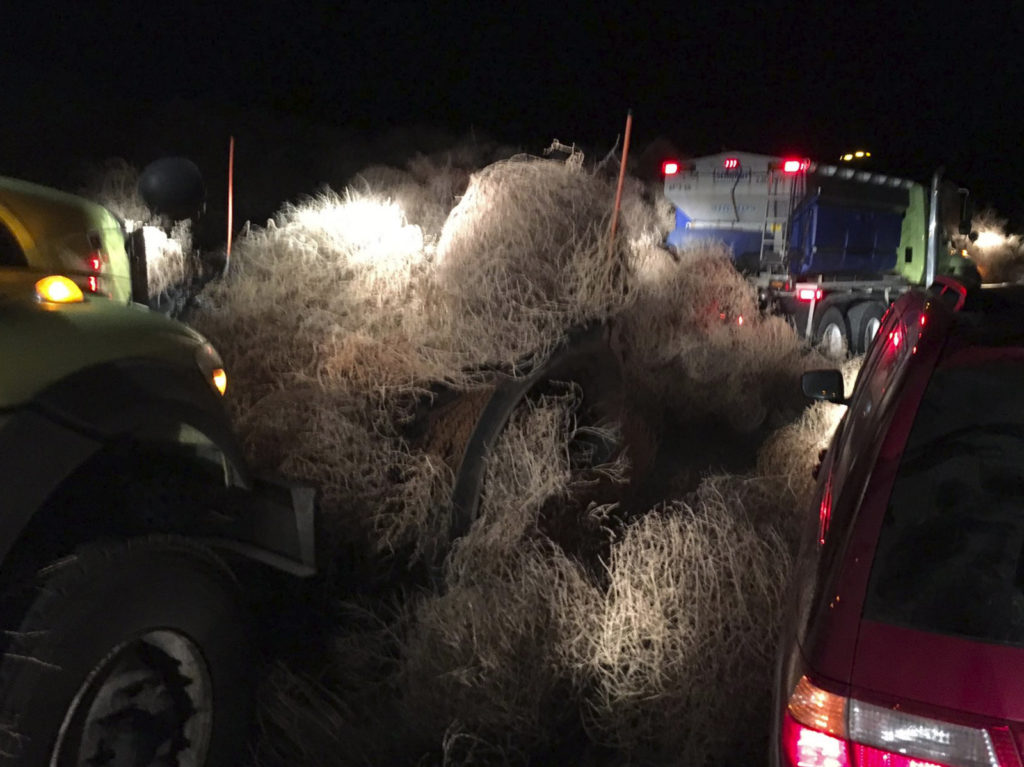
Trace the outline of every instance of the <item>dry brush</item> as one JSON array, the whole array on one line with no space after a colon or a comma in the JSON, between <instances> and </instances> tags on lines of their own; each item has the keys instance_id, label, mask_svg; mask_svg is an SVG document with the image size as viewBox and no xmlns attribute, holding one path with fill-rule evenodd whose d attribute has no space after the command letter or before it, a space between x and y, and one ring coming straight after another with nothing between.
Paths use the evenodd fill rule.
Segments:
<instances>
[{"instance_id":1,"label":"dry brush","mask_svg":"<svg viewBox=\"0 0 1024 767\"><path fill-rule=\"evenodd\" d=\"M771 646L792 551L793 518L810 493L807 459L832 424L812 413L792 427L801 409L789 396L802 370L820 364L780 321L759 318L754 296L717 245L674 256L656 246L662 217L630 186L623 236L610 248L607 236L614 179L551 161L514 158L474 173L438 232L438 205L454 204L462 181L426 162L400 172L374 170L341 195L329 191L292 206L239 240L228 277L205 290L192 321L217 345L232 372L232 408L250 457L258 468L304 477L319 484L331 542L358 540L377 553L409 548L414 556L444 547L455 448L409 436L425 404L442 401L436 383L461 401L483 402L489 390L484 369L529 370L575 325L605 322L623 370L626 398L657 439L707 440L707 434L660 434L662 416L712 419L735 431L777 430L757 469L745 475L707 477L695 488L628 511L614 496L584 506L577 535L595 537L594 547L574 547L549 536L550 510L600 486L623 487L644 462L629 440L610 464L581 471L569 445L590 429L612 436L632 433L629 422L586 424L573 386L523 403L488 460L481 514L469 533L452 547L441 586L399 593L398 602L338 609L336 636L321 659L283 660L263 685L264 763L538 763L569 744L590 760L668 762L684 753L688 764L729 764L762 748ZM339 733L357 745L345 751Z\"/></svg>"}]
</instances>

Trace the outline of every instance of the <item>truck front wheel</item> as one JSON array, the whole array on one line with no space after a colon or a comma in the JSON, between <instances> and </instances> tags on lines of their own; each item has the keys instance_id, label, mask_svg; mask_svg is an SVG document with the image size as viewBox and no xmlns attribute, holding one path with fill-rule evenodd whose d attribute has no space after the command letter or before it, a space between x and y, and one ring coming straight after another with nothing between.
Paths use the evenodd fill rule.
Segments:
<instances>
[{"instance_id":1,"label":"truck front wheel","mask_svg":"<svg viewBox=\"0 0 1024 767\"><path fill-rule=\"evenodd\" d=\"M6 648L0 663L0 764L59 767L97 764L154 767L158 765L215 765L240 763L251 720L253 680L250 622L231 572L214 554L182 537L161 536L127 541L85 544L66 557L42 567L7 590L4 601Z\"/></svg>"}]
</instances>

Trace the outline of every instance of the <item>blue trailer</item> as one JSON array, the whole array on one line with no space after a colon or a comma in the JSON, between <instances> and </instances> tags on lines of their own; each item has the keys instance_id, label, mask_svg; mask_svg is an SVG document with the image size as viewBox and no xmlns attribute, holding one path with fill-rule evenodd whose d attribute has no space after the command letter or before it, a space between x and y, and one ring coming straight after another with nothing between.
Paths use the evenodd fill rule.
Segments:
<instances>
[{"instance_id":1,"label":"blue trailer","mask_svg":"<svg viewBox=\"0 0 1024 767\"><path fill-rule=\"evenodd\" d=\"M966 191L951 184L936 173L930 191L917 182L849 167L819 164L802 158L788 158L740 152L726 152L683 162L665 162L665 195L675 207L675 226L666 239L666 247L683 258L688 247L710 239L726 245L738 270L756 284L763 309L786 316L798 332L831 356L865 352L889 304L912 286L930 284L938 273L956 273L962 265L958 237L970 231Z\"/></svg>"}]
</instances>

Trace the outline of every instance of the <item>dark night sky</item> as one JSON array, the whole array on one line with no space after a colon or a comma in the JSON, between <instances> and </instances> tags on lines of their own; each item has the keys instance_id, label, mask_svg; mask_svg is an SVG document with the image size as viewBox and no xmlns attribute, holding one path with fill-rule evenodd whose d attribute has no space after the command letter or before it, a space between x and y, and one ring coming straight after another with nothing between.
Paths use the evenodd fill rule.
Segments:
<instances>
[{"instance_id":1,"label":"dark night sky","mask_svg":"<svg viewBox=\"0 0 1024 767\"><path fill-rule=\"evenodd\" d=\"M1017 177L1024 171L1021 142L1024 3L963 3L951 12L938 3L819 3L814 10L793 11L791 5L680 1L673 4L540 2L245 3L226 0L186 4L64 2L5 8L2 71L8 106L0 133L0 160L25 173L46 136L48 161L109 137L120 135L114 124L125 112L170 99L296 115L310 121L372 133L411 124L478 130L537 152L554 137L609 147L623 128L627 108L633 108L635 147L664 136L690 156L731 148L778 153L795 151L824 161L855 145L873 150L880 169L925 179L937 164L1015 221L1024 224L1024 200Z\"/></svg>"}]
</instances>

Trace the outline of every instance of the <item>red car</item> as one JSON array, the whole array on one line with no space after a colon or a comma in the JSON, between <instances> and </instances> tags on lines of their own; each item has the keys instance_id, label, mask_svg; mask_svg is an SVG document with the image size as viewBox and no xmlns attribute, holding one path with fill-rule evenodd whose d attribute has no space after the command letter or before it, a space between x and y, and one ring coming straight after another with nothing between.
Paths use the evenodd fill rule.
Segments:
<instances>
[{"instance_id":1,"label":"red car","mask_svg":"<svg viewBox=\"0 0 1024 767\"><path fill-rule=\"evenodd\" d=\"M1024 285L969 290L945 277L940 290L906 294L890 308L868 353L851 398L846 401L839 371L814 371L804 376L804 391L811 396L849 405L819 470L817 496L807 527L781 639L771 753L774 767L1024 767Z\"/></svg>"}]
</instances>

